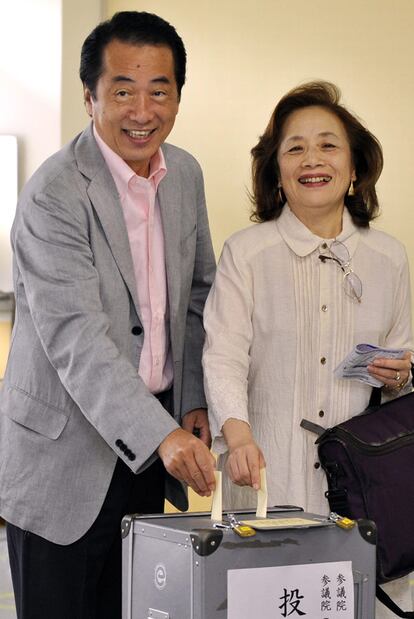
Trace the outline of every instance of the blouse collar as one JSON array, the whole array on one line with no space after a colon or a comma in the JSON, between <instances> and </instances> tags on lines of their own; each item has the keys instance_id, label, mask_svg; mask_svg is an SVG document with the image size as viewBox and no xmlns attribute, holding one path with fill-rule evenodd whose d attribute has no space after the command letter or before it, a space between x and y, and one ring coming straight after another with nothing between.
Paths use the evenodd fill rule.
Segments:
<instances>
[{"instance_id":1,"label":"blouse collar","mask_svg":"<svg viewBox=\"0 0 414 619\"><path fill-rule=\"evenodd\" d=\"M324 239L312 233L296 216L286 203L281 214L275 222L282 237L291 250L299 256L303 257L309 255L317 249L321 250L335 240L339 241L345 244L351 257L352 257L356 249L359 239L360 234L358 229L354 224L347 208L344 208L342 226L342 232L334 239Z\"/></svg>"}]
</instances>

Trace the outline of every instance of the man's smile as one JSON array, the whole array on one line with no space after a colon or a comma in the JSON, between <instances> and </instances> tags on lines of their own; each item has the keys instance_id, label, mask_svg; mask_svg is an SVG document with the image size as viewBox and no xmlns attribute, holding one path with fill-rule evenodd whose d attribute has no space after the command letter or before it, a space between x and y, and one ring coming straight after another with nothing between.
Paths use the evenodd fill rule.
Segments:
<instances>
[{"instance_id":1,"label":"man's smile","mask_svg":"<svg viewBox=\"0 0 414 619\"><path fill-rule=\"evenodd\" d=\"M132 130L124 129L125 133L130 137L134 139L144 139L149 137L156 129L142 130Z\"/></svg>"}]
</instances>

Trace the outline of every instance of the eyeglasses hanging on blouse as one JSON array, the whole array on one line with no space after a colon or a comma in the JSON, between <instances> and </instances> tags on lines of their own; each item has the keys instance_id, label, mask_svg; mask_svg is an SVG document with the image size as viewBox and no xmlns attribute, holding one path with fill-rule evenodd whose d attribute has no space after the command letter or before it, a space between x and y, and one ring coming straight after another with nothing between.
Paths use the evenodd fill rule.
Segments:
<instances>
[{"instance_id":1,"label":"eyeglasses hanging on blouse","mask_svg":"<svg viewBox=\"0 0 414 619\"><path fill-rule=\"evenodd\" d=\"M327 248L329 255L322 254L318 256L321 261L331 260L338 264L343 273L343 282L345 293L359 303L361 302L362 294L362 283L360 279L350 266L351 257L347 248L342 242L337 241L333 241L331 245Z\"/></svg>"}]
</instances>

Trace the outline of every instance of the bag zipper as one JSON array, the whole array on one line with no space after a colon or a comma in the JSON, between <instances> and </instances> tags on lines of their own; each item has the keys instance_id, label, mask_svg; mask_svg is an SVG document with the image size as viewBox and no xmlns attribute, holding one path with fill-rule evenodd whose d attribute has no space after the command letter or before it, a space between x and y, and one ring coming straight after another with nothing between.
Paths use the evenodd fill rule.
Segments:
<instances>
[{"instance_id":1,"label":"bag zipper","mask_svg":"<svg viewBox=\"0 0 414 619\"><path fill-rule=\"evenodd\" d=\"M390 440L383 444L375 445L364 442L349 431L342 428L338 428L327 429L323 436L317 439L316 444L322 448L324 442L331 438L335 438L340 442L346 441L362 453L374 454L385 454L390 452L397 448L414 442L414 432L403 436L398 436Z\"/></svg>"}]
</instances>

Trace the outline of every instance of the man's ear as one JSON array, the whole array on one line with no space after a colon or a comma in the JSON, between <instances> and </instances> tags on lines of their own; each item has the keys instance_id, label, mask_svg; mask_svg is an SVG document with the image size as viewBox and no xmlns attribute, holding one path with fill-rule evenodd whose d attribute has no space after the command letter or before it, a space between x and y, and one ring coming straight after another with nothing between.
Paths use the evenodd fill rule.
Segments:
<instances>
[{"instance_id":1,"label":"man's ear","mask_svg":"<svg viewBox=\"0 0 414 619\"><path fill-rule=\"evenodd\" d=\"M84 88L84 100L85 108L89 116L92 117L93 115L93 97L91 91L85 85Z\"/></svg>"}]
</instances>

